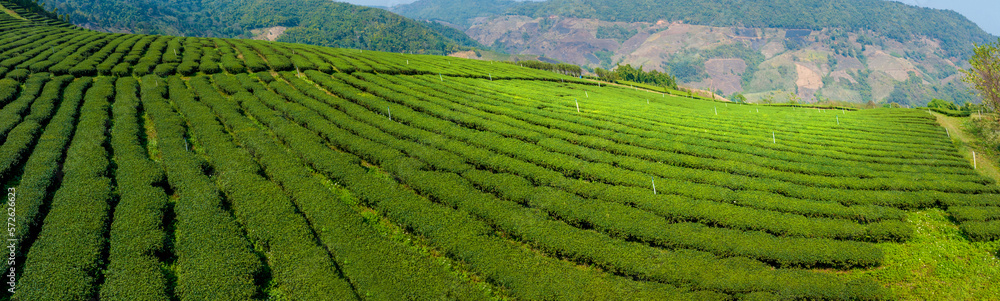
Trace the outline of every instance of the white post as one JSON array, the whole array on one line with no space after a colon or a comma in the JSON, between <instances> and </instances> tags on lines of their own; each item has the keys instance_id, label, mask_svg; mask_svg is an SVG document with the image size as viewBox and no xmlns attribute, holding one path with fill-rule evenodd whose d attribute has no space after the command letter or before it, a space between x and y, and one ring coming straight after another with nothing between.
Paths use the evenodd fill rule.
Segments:
<instances>
[{"instance_id":1,"label":"white post","mask_svg":"<svg viewBox=\"0 0 1000 301\"><path fill-rule=\"evenodd\" d=\"M651 175L651 179L654 195L657 194L655 186L655 182L652 176Z\"/></svg>"},{"instance_id":2,"label":"white post","mask_svg":"<svg viewBox=\"0 0 1000 301\"><path fill-rule=\"evenodd\" d=\"M974 162L974 169L977 169L976 155L975 151L972 151Z\"/></svg>"},{"instance_id":3,"label":"white post","mask_svg":"<svg viewBox=\"0 0 1000 301\"><path fill-rule=\"evenodd\" d=\"M757 113L759 113L759 108L755 108Z\"/></svg>"},{"instance_id":4,"label":"white post","mask_svg":"<svg viewBox=\"0 0 1000 301\"><path fill-rule=\"evenodd\" d=\"M773 130L772 133L773 144L776 144L776 138Z\"/></svg>"},{"instance_id":5,"label":"white post","mask_svg":"<svg viewBox=\"0 0 1000 301\"><path fill-rule=\"evenodd\" d=\"M578 105L578 100L575 99L576 106L578 113L580 113L579 104Z\"/></svg>"},{"instance_id":6,"label":"white post","mask_svg":"<svg viewBox=\"0 0 1000 301\"><path fill-rule=\"evenodd\" d=\"M439 77L440 81L442 81L443 83L443 78L441 74L442 73L439 73Z\"/></svg>"},{"instance_id":7,"label":"white post","mask_svg":"<svg viewBox=\"0 0 1000 301\"><path fill-rule=\"evenodd\" d=\"M649 104L649 99L647 99L647 104Z\"/></svg>"},{"instance_id":8,"label":"white post","mask_svg":"<svg viewBox=\"0 0 1000 301\"><path fill-rule=\"evenodd\" d=\"M946 128L946 133L947 133L949 138L952 138L950 136L950 132L948 128Z\"/></svg>"},{"instance_id":9,"label":"white post","mask_svg":"<svg viewBox=\"0 0 1000 301\"><path fill-rule=\"evenodd\" d=\"M392 121L391 116L391 109L390 111L389 107L387 107L388 117L390 121Z\"/></svg>"},{"instance_id":10,"label":"white post","mask_svg":"<svg viewBox=\"0 0 1000 301\"><path fill-rule=\"evenodd\" d=\"M406 61L407 66L409 63L408 58Z\"/></svg>"},{"instance_id":11,"label":"white post","mask_svg":"<svg viewBox=\"0 0 1000 301\"><path fill-rule=\"evenodd\" d=\"M714 108L715 112L715 115L718 115L717 108L717 107Z\"/></svg>"},{"instance_id":12,"label":"white post","mask_svg":"<svg viewBox=\"0 0 1000 301\"><path fill-rule=\"evenodd\" d=\"M490 72L489 75L490 81L492 81L492 77Z\"/></svg>"}]
</instances>

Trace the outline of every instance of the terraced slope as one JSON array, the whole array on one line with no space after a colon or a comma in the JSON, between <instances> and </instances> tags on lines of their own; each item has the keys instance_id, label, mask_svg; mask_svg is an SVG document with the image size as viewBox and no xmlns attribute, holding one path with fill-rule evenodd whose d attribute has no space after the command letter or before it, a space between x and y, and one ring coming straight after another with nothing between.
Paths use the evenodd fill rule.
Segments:
<instances>
[{"instance_id":1,"label":"terraced slope","mask_svg":"<svg viewBox=\"0 0 1000 301\"><path fill-rule=\"evenodd\" d=\"M915 231L905 220L909 210L940 207L960 214L970 237L995 240L998 186L972 169L926 112L911 110L852 111L737 105L696 100L595 83L507 64L255 41L110 34L60 27L0 15L0 177L9 193L5 205L15 212L17 288L13 300L205 300L289 299L293 300L510 299L890 299L880 284L813 270L878 269L886 258L876 243L908 241Z\"/></svg>"}]
</instances>

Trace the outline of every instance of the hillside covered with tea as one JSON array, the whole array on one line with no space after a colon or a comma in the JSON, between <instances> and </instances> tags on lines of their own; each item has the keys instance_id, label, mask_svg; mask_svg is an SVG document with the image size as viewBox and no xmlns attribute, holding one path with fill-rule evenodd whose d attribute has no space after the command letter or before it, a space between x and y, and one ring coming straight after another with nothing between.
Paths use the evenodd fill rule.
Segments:
<instances>
[{"instance_id":1,"label":"hillside covered with tea","mask_svg":"<svg viewBox=\"0 0 1000 301\"><path fill-rule=\"evenodd\" d=\"M15 293L3 293L11 300L402 300L451 299L668 300L797 299L874 300L898 298L900 279L880 274L906 267L899 250L931 242L921 220L929 212L949 212L956 244L967 247L981 278L995 276L1000 190L995 181L979 174L927 111L902 109L849 110L835 107L764 106L710 101L582 79L505 63L249 40L104 33L81 29L6 1L0 6L0 178L6 190L14 257L3 268L16 270ZM972 298L988 296L995 287L960 288Z\"/></svg>"}]
</instances>

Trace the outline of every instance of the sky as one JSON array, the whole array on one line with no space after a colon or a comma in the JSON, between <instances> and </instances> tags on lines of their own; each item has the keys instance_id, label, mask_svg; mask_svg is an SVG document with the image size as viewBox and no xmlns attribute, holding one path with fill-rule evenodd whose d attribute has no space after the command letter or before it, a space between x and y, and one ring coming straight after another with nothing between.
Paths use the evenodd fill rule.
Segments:
<instances>
[{"instance_id":1,"label":"sky","mask_svg":"<svg viewBox=\"0 0 1000 301\"><path fill-rule=\"evenodd\" d=\"M1000 1L994 0L899 0L899 2L913 5L941 9L948 9L953 10L963 15L978 25L987 32L996 36L1000 36L1000 18L997 17L997 13L1000 13Z\"/></svg>"},{"instance_id":2,"label":"sky","mask_svg":"<svg viewBox=\"0 0 1000 301\"><path fill-rule=\"evenodd\" d=\"M996 0L896 0L907 4L940 9L951 9L963 15L967 18L974 22L987 32L996 36L1000 36L1000 19L997 15L1000 11L1000 1ZM351 3L365 5L374 5L390 7L399 4L411 3L417 0L339 0Z\"/></svg>"}]
</instances>

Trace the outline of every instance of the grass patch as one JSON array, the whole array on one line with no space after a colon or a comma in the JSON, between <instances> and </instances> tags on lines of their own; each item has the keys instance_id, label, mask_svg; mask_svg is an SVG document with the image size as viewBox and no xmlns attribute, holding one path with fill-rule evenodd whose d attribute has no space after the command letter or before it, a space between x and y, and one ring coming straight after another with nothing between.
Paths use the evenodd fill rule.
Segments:
<instances>
[{"instance_id":1,"label":"grass patch","mask_svg":"<svg viewBox=\"0 0 1000 301\"><path fill-rule=\"evenodd\" d=\"M1000 241L988 242L970 242L962 233L946 212L940 209L908 212L907 221L916 230L913 240L903 243L881 243L877 245L885 251L885 264L881 267L869 270L856 269L844 272L828 271L849 279L866 278L871 279L889 289L896 299L905 300L981 300L994 299L1000 296L1000 286L996 285L1000 278L1000 259L997 258Z\"/></svg>"}]
</instances>

